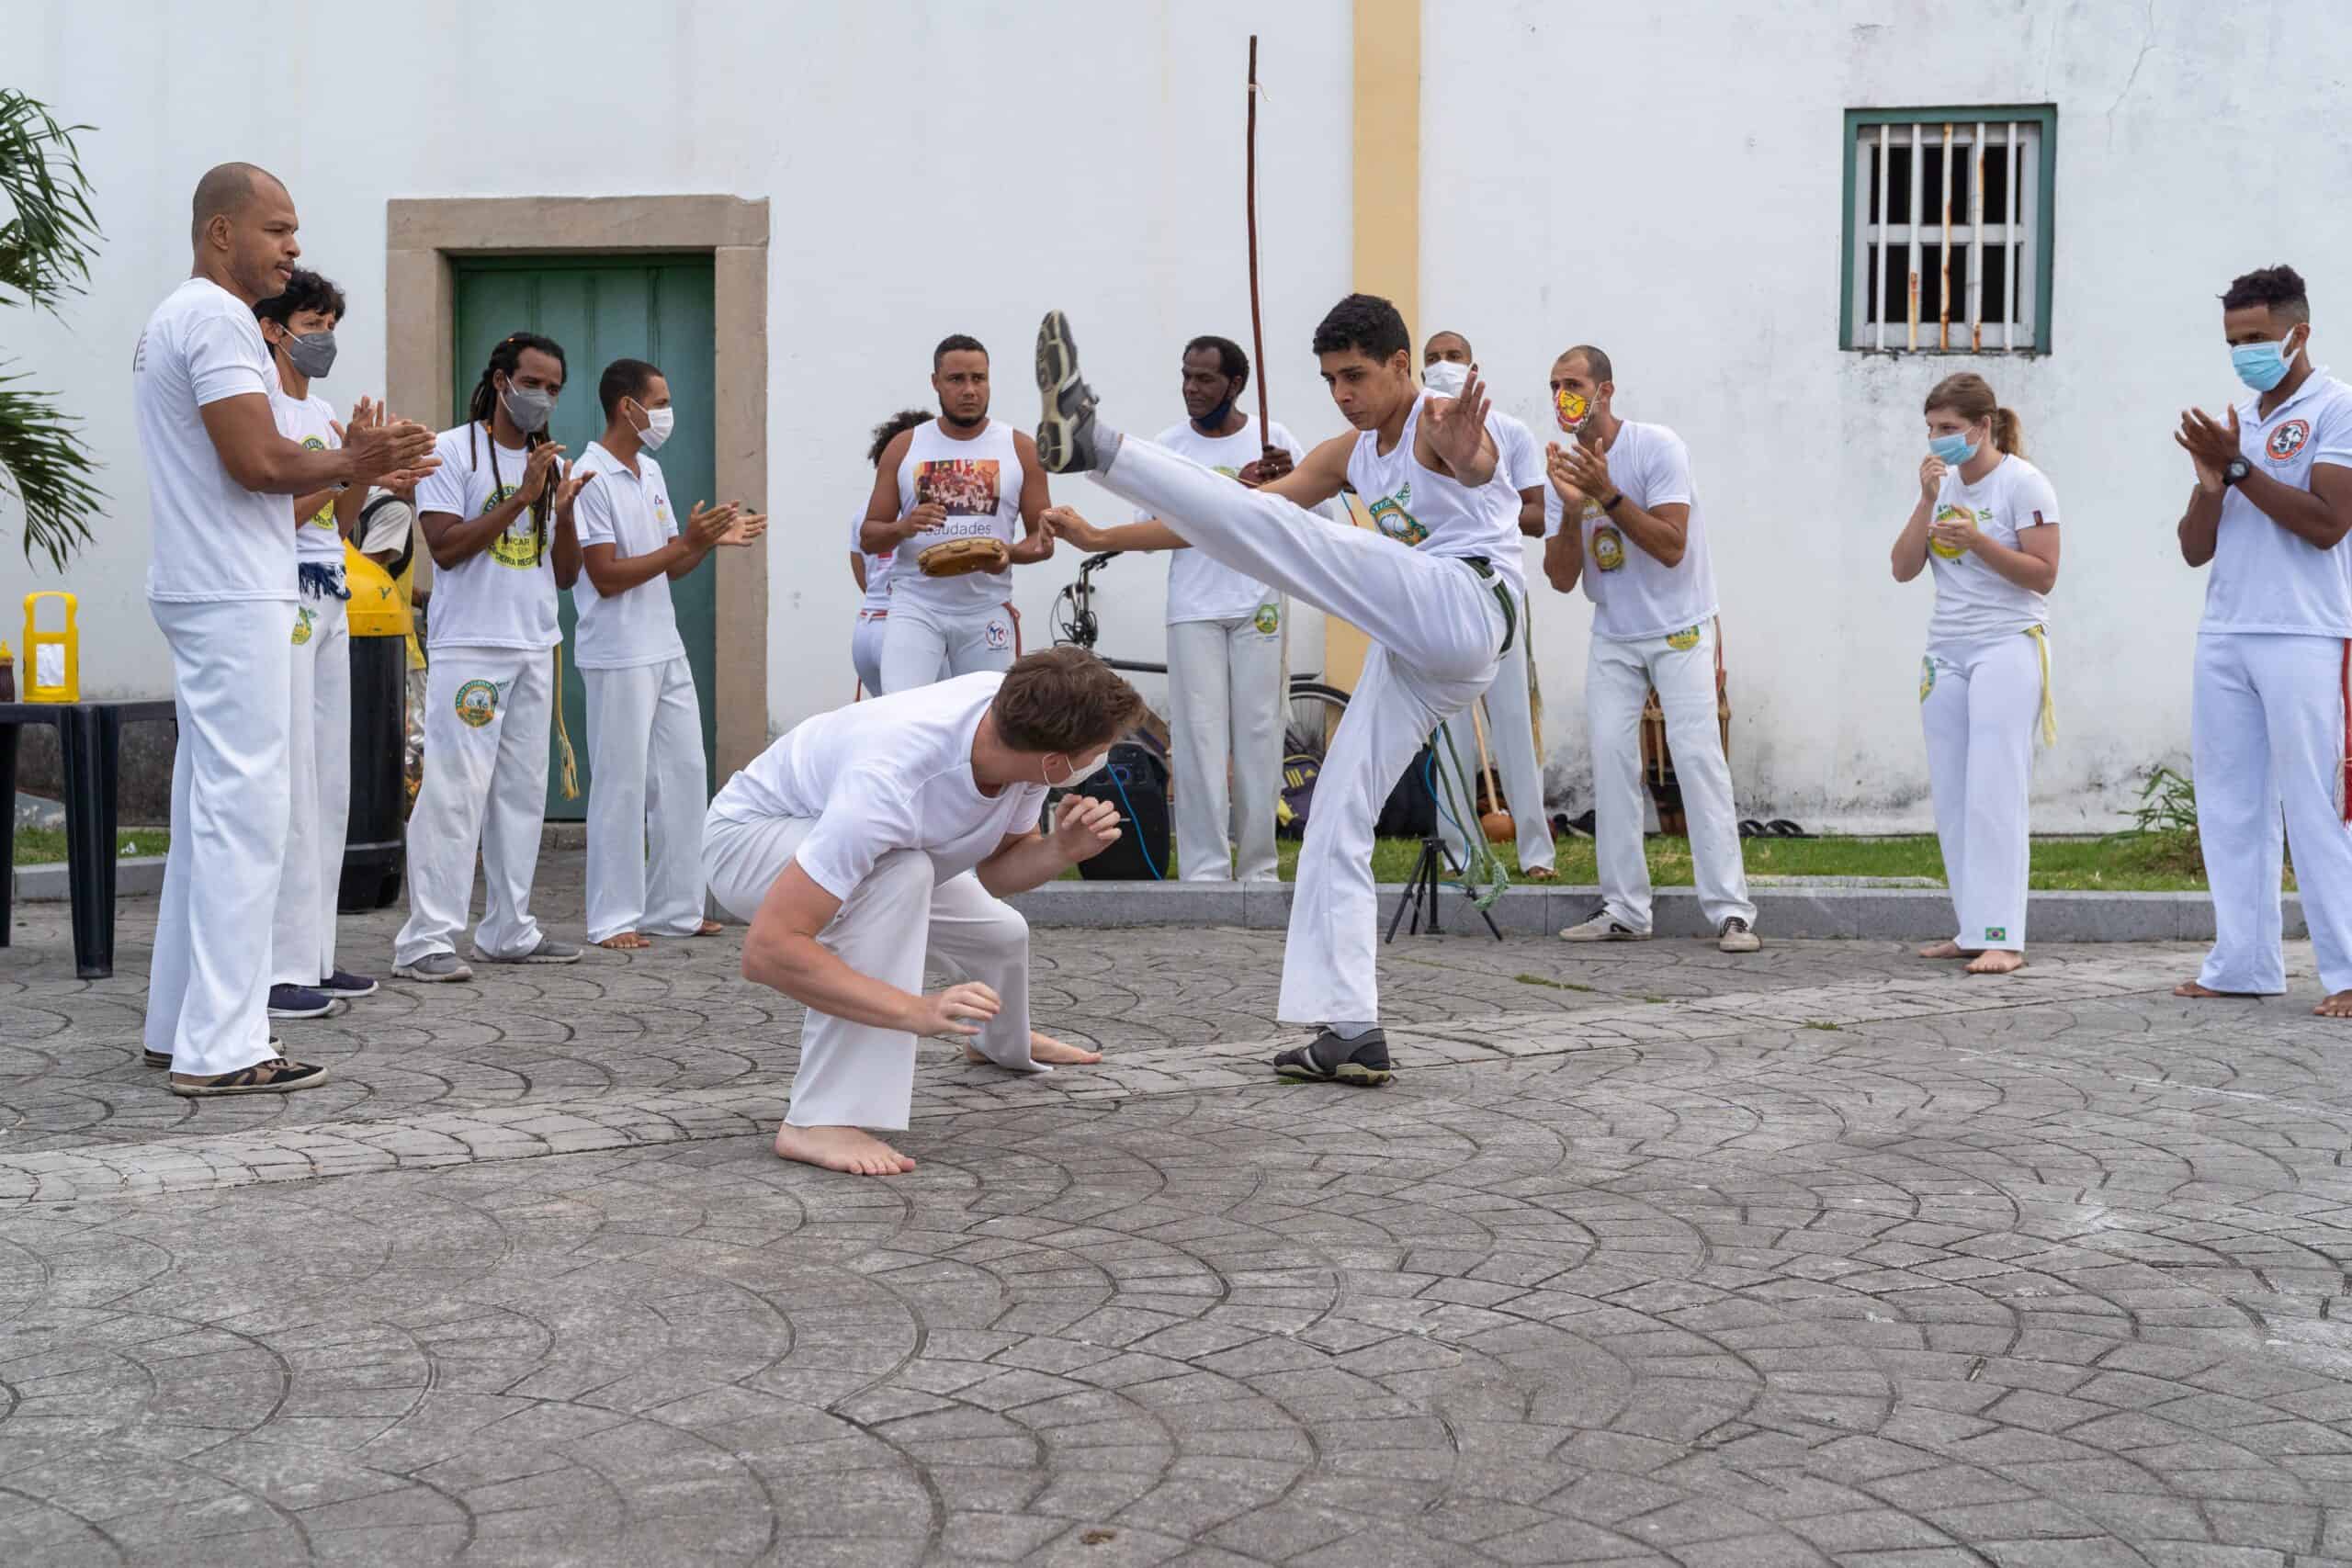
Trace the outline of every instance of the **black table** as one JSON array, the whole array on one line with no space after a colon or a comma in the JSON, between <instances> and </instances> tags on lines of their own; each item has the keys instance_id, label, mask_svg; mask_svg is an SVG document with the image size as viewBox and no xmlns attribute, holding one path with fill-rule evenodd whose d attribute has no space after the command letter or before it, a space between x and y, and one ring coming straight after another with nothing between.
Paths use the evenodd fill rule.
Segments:
<instances>
[{"instance_id":1,"label":"black table","mask_svg":"<svg viewBox=\"0 0 2352 1568\"><path fill-rule=\"evenodd\" d=\"M27 723L52 724L59 729L65 802L73 937L77 976L87 979L109 977L112 972L117 879L117 805L120 729L125 723L174 720L176 705L170 700L102 700L59 704L0 703L0 796L10 813L8 876L0 880L0 948L10 944L13 933L14 818L19 730Z\"/></svg>"}]
</instances>

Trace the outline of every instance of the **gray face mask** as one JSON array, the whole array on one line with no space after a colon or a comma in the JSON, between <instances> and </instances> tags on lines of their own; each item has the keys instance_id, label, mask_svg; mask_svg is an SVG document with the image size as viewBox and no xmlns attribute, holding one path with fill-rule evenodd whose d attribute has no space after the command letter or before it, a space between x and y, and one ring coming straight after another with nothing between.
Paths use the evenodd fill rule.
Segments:
<instances>
[{"instance_id":1,"label":"gray face mask","mask_svg":"<svg viewBox=\"0 0 2352 1568\"><path fill-rule=\"evenodd\" d=\"M555 397L542 390L516 387L511 384L500 393L501 404L517 429L526 434L537 433L546 426L556 401Z\"/></svg>"},{"instance_id":2,"label":"gray face mask","mask_svg":"<svg viewBox=\"0 0 2352 1568\"><path fill-rule=\"evenodd\" d=\"M293 369L310 380L322 378L327 376L336 356L337 349L334 330L330 330L306 334L288 334L277 345Z\"/></svg>"}]
</instances>

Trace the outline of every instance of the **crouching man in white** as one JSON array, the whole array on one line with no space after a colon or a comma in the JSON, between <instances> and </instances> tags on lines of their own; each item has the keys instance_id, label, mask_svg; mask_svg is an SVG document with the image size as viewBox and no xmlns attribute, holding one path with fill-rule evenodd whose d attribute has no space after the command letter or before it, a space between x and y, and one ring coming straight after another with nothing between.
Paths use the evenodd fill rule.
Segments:
<instances>
[{"instance_id":1,"label":"crouching man in white","mask_svg":"<svg viewBox=\"0 0 2352 1568\"><path fill-rule=\"evenodd\" d=\"M1024 656L1004 672L978 672L842 707L796 727L726 784L712 804L704 830L704 863L711 891L724 910L749 923L742 974L808 1006L789 1112L775 1141L778 1156L857 1175L902 1175L915 1163L865 1130L907 1128L918 1034L962 1039L971 1058L1025 1072L1101 1059L1029 1029L1027 925L1001 897L1038 886L1115 841L1118 816L1109 804L1072 795L1059 808L1050 834L1038 830L1044 795L1091 774L1145 710L1141 696L1091 654L1066 646ZM921 992L927 956L960 979L934 995Z\"/></svg>"}]
</instances>

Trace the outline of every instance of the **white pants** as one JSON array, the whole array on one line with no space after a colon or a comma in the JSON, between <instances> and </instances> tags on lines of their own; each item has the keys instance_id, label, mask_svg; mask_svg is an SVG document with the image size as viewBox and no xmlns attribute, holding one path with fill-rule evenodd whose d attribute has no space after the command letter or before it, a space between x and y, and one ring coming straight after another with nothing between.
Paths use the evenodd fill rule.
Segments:
<instances>
[{"instance_id":1,"label":"white pants","mask_svg":"<svg viewBox=\"0 0 2352 1568\"><path fill-rule=\"evenodd\" d=\"M1293 897L1277 1018L1300 1024L1377 1021L1377 904L1371 863L1374 820L1395 782L1435 728L1467 707L1493 680L1505 626L1504 611L1490 585L1465 563L1406 548L1374 532L1331 521L1231 479L1141 438L1127 436L1099 482L1121 498L1144 507L1210 558L1363 628L1373 642L1317 782Z\"/></svg>"},{"instance_id":2,"label":"white pants","mask_svg":"<svg viewBox=\"0 0 2352 1568\"><path fill-rule=\"evenodd\" d=\"M289 795L288 766L293 601L150 604L171 651L177 722L169 846L150 981L144 1046L172 1055L175 1072L206 1077L231 1073L273 1057L266 1011L272 954L261 934L270 930L286 851Z\"/></svg>"},{"instance_id":3,"label":"white pants","mask_svg":"<svg viewBox=\"0 0 2352 1568\"><path fill-rule=\"evenodd\" d=\"M885 621L879 672L883 693L894 693L978 671L1008 670L1014 658L1012 617L1001 604L967 617L942 616L920 605L897 601Z\"/></svg>"},{"instance_id":4,"label":"white pants","mask_svg":"<svg viewBox=\"0 0 2352 1568\"><path fill-rule=\"evenodd\" d=\"M285 855L273 930L271 983L313 987L334 973L339 890L347 829L351 762L350 673L346 603L327 595L300 601L290 660L288 752L289 815Z\"/></svg>"},{"instance_id":5,"label":"white pants","mask_svg":"<svg viewBox=\"0 0 2352 1568\"><path fill-rule=\"evenodd\" d=\"M882 647L888 623L888 612L860 610L850 648L853 665L864 696L876 696L882 694L881 672Z\"/></svg>"},{"instance_id":6,"label":"white pants","mask_svg":"<svg viewBox=\"0 0 2352 1568\"><path fill-rule=\"evenodd\" d=\"M1521 870L1555 867L1555 849L1544 799L1543 767L1535 750L1530 671L1526 650L1530 637L1524 596L1521 597L1519 634L1504 656L1484 699L1489 757L1512 817ZM1479 768L1476 726L1458 720L1448 727L1449 737L1462 761L1471 793L1465 805L1475 801ZM1457 866L1464 863L1466 849L1464 833L1442 808L1439 814L1439 831Z\"/></svg>"},{"instance_id":7,"label":"white pants","mask_svg":"<svg viewBox=\"0 0 2352 1568\"><path fill-rule=\"evenodd\" d=\"M2040 649L2032 637L2018 635L1928 651L1923 660L1921 709L1937 829L1955 912L1957 944L1971 951L1987 949L2023 952L2027 939L2030 792L2033 749L2043 694Z\"/></svg>"},{"instance_id":8,"label":"white pants","mask_svg":"<svg viewBox=\"0 0 2352 1568\"><path fill-rule=\"evenodd\" d=\"M933 861L918 849L883 853L816 939L854 971L920 995L927 956L962 980L977 981L995 990L1003 1007L969 1043L998 1065L1020 1071L1051 1071L1030 1057L1028 929L1023 916L987 892L970 872L938 882ZM908 1125L917 1041L911 1033L844 1021L812 1010L807 1014L786 1122L795 1126L846 1126L901 1130ZM817 818L727 818L714 811L704 825L704 863L711 894L729 915L749 923ZM910 940L927 922L927 941Z\"/></svg>"},{"instance_id":9,"label":"white pants","mask_svg":"<svg viewBox=\"0 0 2352 1568\"><path fill-rule=\"evenodd\" d=\"M1688 824L1697 889L1705 919L1712 928L1735 916L1753 925L1756 907L1748 900L1732 786L1719 728L1713 626L1708 625L1690 649L1673 649L1665 637L1624 642L1596 636L1591 640L1586 687L1589 744L1594 775L1596 862L1604 904L1612 919L1638 932L1651 929L1651 885L1644 848L1645 812L1640 739L1641 714L1649 687L1658 691L1674 768Z\"/></svg>"},{"instance_id":10,"label":"white pants","mask_svg":"<svg viewBox=\"0 0 2352 1568\"><path fill-rule=\"evenodd\" d=\"M2193 772L2203 856L2213 897L2217 940L2199 976L2203 986L2222 991L2275 993L2285 990L2281 933L2282 839L2291 849L2302 908L2323 987L2331 994L2352 988L2352 834L2338 807L2346 728L2342 640L2319 637L2208 633L2198 639L2192 716Z\"/></svg>"},{"instance_id":11,"label":"white pants","mask_svg":"<svg viewBox=\"0 0 2352 1568\"><path fill-rule=\"evenodd\" d=\"M598 942L627 931L670 936L694 936L705 919L700 834L707 804L705 752L695 689L688 661L682 655L657 665L583 671L591 770L588 801L585 901L588 940Z\"/></svg>"},{"instance_id":12,"label":"white pants","mask_svg":"<svg viewBox=\"0 0 2352 1568\"><path fill-rule=\"evenodd\" d=\"M395 963L405 966L435 953L452 952L470 909L477 847L486 882L486 908L473 941L481 953L499 958L521 957L537 948L543 935L528 907L544 825L555 651L450 647L430 651L424 778L408 826L407 886L411 914L396 940Z\"/></svg>"},{"instance_id":13,"label":"white pants","mask_svg":"<svg viewBox=\"0 0 2352 1568\"><path fill-rule=\"evenodd\" d=\"M1284 700L1280 604L1271 598L1256 616L1170 623L1167 634L1177 858L1183 880L1277 881L1275 812L1281 780Z\"/></svg>"}]
</instances>

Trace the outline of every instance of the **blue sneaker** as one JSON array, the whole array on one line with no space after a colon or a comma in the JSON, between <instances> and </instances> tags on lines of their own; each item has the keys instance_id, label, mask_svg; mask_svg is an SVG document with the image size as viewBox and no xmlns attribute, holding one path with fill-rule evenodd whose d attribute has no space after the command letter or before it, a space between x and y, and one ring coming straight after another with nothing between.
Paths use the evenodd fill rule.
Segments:
<instances>
[{"instance_id":1,"label":"blue sneaker","mask_svg":"<svg viewBox=\"0 0 2352 1568\"><path fill-rule=\"evenodd\" d=\"M334 998L351 999L373 995L379 988L378 980L338 969L320 983L317 989Z\"/></svg>"},{"instance_id":2,"label":"blue sneaker","mask_svg":"<svg viewBox=\"0 0 2352 1568\"><path fill-rule=\"evenodd\" d=\"M285 984L271 986L268 999L267 1010L269 1018L285 1020L318 1018L328 1014L334 1007L334 998L321 990Z\"/></svg>"}]
</instances>

